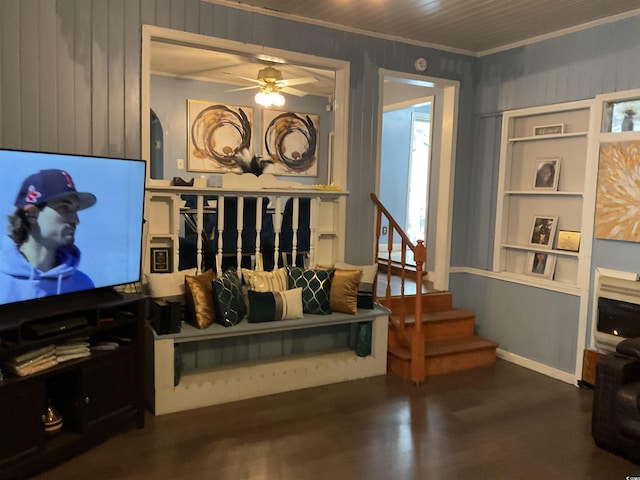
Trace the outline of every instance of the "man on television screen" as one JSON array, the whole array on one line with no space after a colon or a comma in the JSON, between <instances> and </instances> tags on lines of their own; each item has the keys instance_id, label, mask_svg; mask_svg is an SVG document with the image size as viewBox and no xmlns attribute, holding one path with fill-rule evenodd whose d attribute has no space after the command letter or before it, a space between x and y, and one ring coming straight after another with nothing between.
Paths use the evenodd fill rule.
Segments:
<instances>
[{"instance_id":1,"label":"man on television screen","mask_svg":"<svg viewBox=\"0 0 640 480\"><path fill-rule=\"evenodd\" d=\"M91 207L97 202L95 195L85 192L78 192L71 176L66 171L58 169L45 169L29 176L24 180L15 200L15 212L9 216L8 235L3 239L0 257L0 303L7 303L94 288L93 281L85 274L78 270L80 259L80 251L74 243L76 227L79 223L78 211Z\"/></svg>"}]
</instances>

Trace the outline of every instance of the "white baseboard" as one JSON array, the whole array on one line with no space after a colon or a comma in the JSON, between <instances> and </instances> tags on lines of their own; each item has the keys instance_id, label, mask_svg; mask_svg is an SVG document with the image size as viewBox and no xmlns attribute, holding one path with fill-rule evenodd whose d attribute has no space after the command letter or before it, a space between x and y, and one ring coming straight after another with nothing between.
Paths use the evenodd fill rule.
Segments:
<instances>
[{"instance_id":1,"label":"white baseboard","mask_svg":"<svg viewBox=\"0 0 640 480\"><path fill-rule=\"evenodd\" d=\"M572 385L577 386L577 378L573 374L562 371L521 356L513 354L513 353L499 349L497 349L496 354L498 358L548 376Z\"/></svg>"}]
</instances>

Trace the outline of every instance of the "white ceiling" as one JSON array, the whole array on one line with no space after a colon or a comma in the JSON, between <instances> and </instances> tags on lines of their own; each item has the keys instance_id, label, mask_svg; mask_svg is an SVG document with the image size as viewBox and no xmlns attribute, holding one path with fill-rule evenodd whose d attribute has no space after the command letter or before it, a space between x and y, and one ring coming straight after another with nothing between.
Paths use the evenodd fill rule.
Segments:
<instances>
[{"instance_id":1,"label":"white ceiling","mask_svg":"<svg viewBox=\"0 0 640 480\"><path fill-rule=\"evenodd\" d=\"M220 83L229 84L229 89L257 86L256 78L259 70L271 63L282 72L283 80L308 79L313 78L313 81L297 84L293 88L298 91L311 95L328 96L333 95L335 75L333 71L297 65L287 64L284 59L260 56L245 56L241 54L218 51L209 49L157 41L152 41L151 54L151 70L152 74L178 77Z\"/></svg>"},{"instance_id":2,"label":"white ceiling","mask_svg":"<svg viewBox=\"0 0 640 480\"><path fill-rule=\"evenodd\" d=\"M211 2L343 29L383 36L475 55L499 50L529 41L580 28L597 21L602 22L633 15L640 15L640 0L321 0L206 0ZM153 40L151 52L151 70L153 74L172 76L229 84L229 89L257 86L256 77L259 70L269 63L273 63L281 71L285 80L313 77L313 81L293 87L307 94L331 97L334 91L334 71L289 64L286 59L251 56Z\"/></svg>"},{"instance_id":3,"label":"white ceiling","mask_svg":"<svg viewBox=\"0 0 640 480\"><path fill-rule=\"evenodd\" d=\"M640 15L640 0L314 0L206 0L210 2L248 9L271 15L284 15L307 22L404 39L409 41L466 53L479 54L513 45L622 14Z\"/></svg>"}]
</instances>

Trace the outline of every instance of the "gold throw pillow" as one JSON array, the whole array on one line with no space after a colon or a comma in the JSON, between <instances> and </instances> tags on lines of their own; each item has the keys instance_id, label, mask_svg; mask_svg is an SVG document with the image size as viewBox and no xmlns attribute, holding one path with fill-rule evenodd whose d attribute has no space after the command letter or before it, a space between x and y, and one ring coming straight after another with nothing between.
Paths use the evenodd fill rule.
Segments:
<instances>
[{"instance_id":1,"label":"gold throw pillow","mask_svg":"<svg viewBox=\"0 0 640 480\"><path fill-rule=\"evenodd\" d=\"M215 274L213 269L209 269L201 274L193 276L185 276L185 289L187 304L190 311L193 324L198 328L203 329L214 323L215 319L215 312L213 300L213 290L212 283L215 278Z\"/></svg>"},{"instance_id":2,"label":"gold throw pillow","mask_svg":"<svg viewBox=\"0 0 640 480\"><path fill-rule=\"evenodd\" d=\"M332 312L340 312L350 314L357 314L357 304L358 288L362 274L362 270L344 270L336 269L332 279L330 291L330 307Z\"/></svg>"}]
</instances>

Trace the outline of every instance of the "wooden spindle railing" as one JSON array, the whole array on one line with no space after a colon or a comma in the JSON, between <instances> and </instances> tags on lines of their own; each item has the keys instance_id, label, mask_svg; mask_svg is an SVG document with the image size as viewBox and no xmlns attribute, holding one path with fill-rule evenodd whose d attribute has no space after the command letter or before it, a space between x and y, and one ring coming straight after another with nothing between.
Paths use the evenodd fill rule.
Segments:
<instances>
[{"instance_id":1,"label":"wooden spindle railing","mask_svg":"<svg viewBox=\"0 0 640 480\"><path fill-rule=\"evenodd\" d=\"M386 258L387 270L386 268L387 283L384 303L391 308L391 277L393 261L392 254L395 236L397 235L401 244L400 267L400 296L403 300L397 304L399 308L393 311L393 315L397 320L396 326L400 335L405 341L411 352L411 377L414 382L419 383L425 379L425 340L422 325L422 295L423 267L426 260L426 247L423 240L418 240L415 244L411 241L398 223L380 201L376 195L371 192L371 198L376 206L375 245L375 257L377 262L380 257L379 246L383 216L388 226L388 236ZM406 328L405 287L407 275L407 250L412 251L415 264L415 282L416 288L414 313L415 317L414 328L410 330Z\"/></svg>"}]
</instances>

